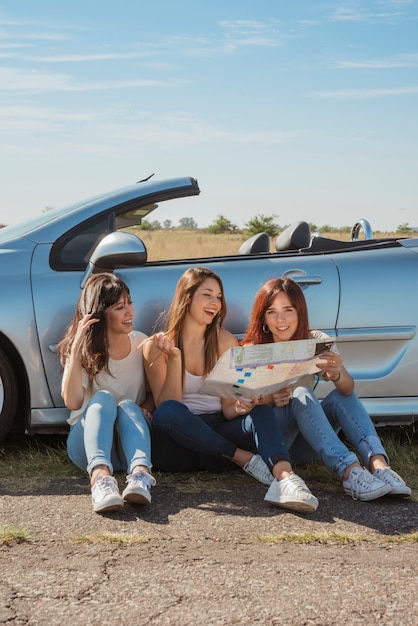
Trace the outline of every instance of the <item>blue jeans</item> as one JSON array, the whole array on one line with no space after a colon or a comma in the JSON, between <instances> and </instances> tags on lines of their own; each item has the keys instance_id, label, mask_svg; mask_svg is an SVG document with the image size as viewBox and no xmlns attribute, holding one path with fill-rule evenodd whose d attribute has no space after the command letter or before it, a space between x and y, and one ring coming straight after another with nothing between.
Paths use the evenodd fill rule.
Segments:
<instances>
[{"instance_id":1,"label":"blue jeans","mask_svg":"<svg viewBox=\"0 0 418 626\"><path fill-rule=\"evenodd\" d=\"M350 451L336 433L341 430L346 438L361 457L366 467L368 467L371 456L381 454L388 458L369 415L355 393L345 396L339 393L337 389L333 390L321 403L310 389L298 386L293 392L291 400L286 407L275 407L274 412L285 434L285 440L290 449L291 459L294 464L301 464L316 459L321 458L328 467L336 472L341 479L347 467L358 460L356 454Z\"/></svg>"},{"instance_id":2,"label":"blue jeans","mask_svg":"<svg viewBox=\"0 0 418 626\"><path fill-rule=\"evenodd\" d=\"M130 473L135 466L142 465L151 469L150 436L148 422L138 405L131 400L124 399L118 405L110 392L103 390L98 392L92 397L87 406L84 415L71 427L67 440L67 449L69 457L73 463L90 474L94 467L98 465L105 465L109 468L110 472L124 470Z\"/></svg>"},{"instance_id":3,"label":"blue jeans","mask_svg":"<svg viewBox=\"0 0 418 626\"><path fill-rule=\"evenodd\" d=\"M187 449L192 451L231 460L238 447L254 453L259 453L271 469L279 460L286 460L290 462L290 456L280 424L273 412L271 407L264 405L258 406L248 415L230 420L226 420L222 413L214 413L206 415L195 415L181 402L169 400L162 403L155 411L153 417L153 428L168 434L173 441Z\"/></svg>"}]
</instances>

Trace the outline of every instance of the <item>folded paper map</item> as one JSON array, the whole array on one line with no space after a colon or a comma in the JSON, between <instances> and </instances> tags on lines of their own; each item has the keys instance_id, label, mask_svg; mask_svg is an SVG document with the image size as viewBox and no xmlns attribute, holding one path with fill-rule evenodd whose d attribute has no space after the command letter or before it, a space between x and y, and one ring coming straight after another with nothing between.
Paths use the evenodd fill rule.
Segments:
<instances>
[{"instance_id":1,"label":"folded paper map","mask_svg":"<svg viewBox=\"0 0 418 626\"><path fill-rule=\"evenodd\" d=\"M230 348L220 358L212 371L207 377L200 391L202 393L227 398L248 398L252 396L268 395L282 388L296 384L301 377L321 371L316 364L320 359L319 352L332 349L334 345L334 340L314 339L292 341Z\"/></svg>"}]
</instances>

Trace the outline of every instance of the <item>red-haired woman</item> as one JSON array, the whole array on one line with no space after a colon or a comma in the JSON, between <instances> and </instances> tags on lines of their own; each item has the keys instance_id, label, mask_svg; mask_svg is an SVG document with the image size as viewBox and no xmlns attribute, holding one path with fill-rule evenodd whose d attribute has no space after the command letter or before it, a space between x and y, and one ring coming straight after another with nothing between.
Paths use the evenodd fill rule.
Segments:
<instances>
[{"instance_id":1,"label":"red-haired woman","mask_svg":"<svg viewBox=\"0 0 418 626\"><path fill-rule=\"evenodd\" d=\"M353 378L346 369L339 351L332 350L319 355L318 366L322 368L321 376L335 385L334 390L320 403L313 392L314 376L309 376L299 382L297 386L285 388L261 400L274 407L274 412L285 434L285 441L290 450L292 463L302 463L320 457L329 468L337 472L343 483L344 491L355 499L372 500L384 495L409 496L412 492L399 475L390 468L388 457L370 417L355 393ZM250 322L243 343L250 345L308 339L328 339L325 333L310 330L306 301L300 286L291 278L277 278L269 281L260 288L255 297ZM356 455L348 449L336 434L340 429L353 447L359 454L366 468L361 467ZM280 486L273 483L270 488L272 495Z\"/></svg>"}]
</instances>

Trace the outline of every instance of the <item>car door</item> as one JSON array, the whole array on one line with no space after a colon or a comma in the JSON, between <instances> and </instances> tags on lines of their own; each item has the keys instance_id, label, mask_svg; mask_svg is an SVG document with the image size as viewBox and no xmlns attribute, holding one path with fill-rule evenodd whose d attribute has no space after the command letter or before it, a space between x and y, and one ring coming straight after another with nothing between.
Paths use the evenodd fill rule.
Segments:
<instances>
[{"instance_id":1,"label":"car door","mask_svg":"<svg viewBox=\"0 0 418 626\"><path fill-rule=\"evenodd\" d=\"M376 415L400 416L404 414L417 414L418 388L416 370L418 359L418 292L417 288L418 264L417 248L394 243L383 247L334 255L341 281L341 303L338 318L338 342L348 368L355 379L357 393L365 400L369 411Z\"/></svg>"}]
</instances>

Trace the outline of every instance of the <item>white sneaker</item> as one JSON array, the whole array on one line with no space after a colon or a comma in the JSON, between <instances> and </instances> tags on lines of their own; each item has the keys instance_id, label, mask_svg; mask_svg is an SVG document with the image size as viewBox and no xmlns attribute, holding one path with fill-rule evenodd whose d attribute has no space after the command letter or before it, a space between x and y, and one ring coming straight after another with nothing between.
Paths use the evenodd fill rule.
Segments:
<instances>
[{"instance_id":1,"label":"white sneaker","mask_svg":"<svg viewBox=\"0 0 418 626\"><path fill-rule=\"evenodd\" d=\"M406 484L404 480L393 470L389 467L382 469L378 469L374 471L373 476L386 483L391 487L391 489L388 494L392 496L400 496L407 497L411 496L412 491Z\"/></svg>"},{"instance_id":2,"label":"white sneaker","mask_svg":"<svg viewBox=\"0 0 418 626\"><path fill-rule=\"evenodd\" d=\"M101 475L96 480L91 490L93 509L96 512L103 512L113 510L120 510L123 506L123 500L119 491L116 479L110 475Z\"/></svg>"},{"instance_id":3,"label":"white sneaker","mask_svg":"<svg viewBox=\"0 0 418 626\"><path fill-rule=\"evenodd\" d=\"M274 478L269 468L260 455L257 454L253 456L247 464L243 468L243 470L261 483L269 486L273 482Z\"/></svg>"},{"instance_id":4,"label":"white sneaker","mask_svg":"<svg viewBox=\"0 0 418 626\"><path fill-rule=\"evenodd\" d=\"M151 486L155 486L156 482L155 478L147 472L140 470L130 474L126 477L127 486L123 492L122 495L123 500L132 503L142 504L151 503Z\"/></svg>"},{"instance_id":5,"label":"white sneaker","mask_svg":"<svg viewBox=\"0 0 418 626\"><path fill-rule=\"evenodd\" d=\"M391 486L373 475L369 471L364 468L354 466L350 472L348 480L343 481L343 487L346 494L351 496L355 500L368 501L379 498L387 494L391 491Z\"/></svg>"},{"instance_id":6,"label":"white sneaker","mask_svg":"<svg viewBox=\"0 0 418 626\"><path fill-rule=\"evenodd\" d=\"M316 511L319 503L317 498L313 495L303 480L303 479L293 473L290 476L279 481L275 478L265 496L264 500L274 505L295 511L307 513Z\"/></svg>"}]
</instances>

